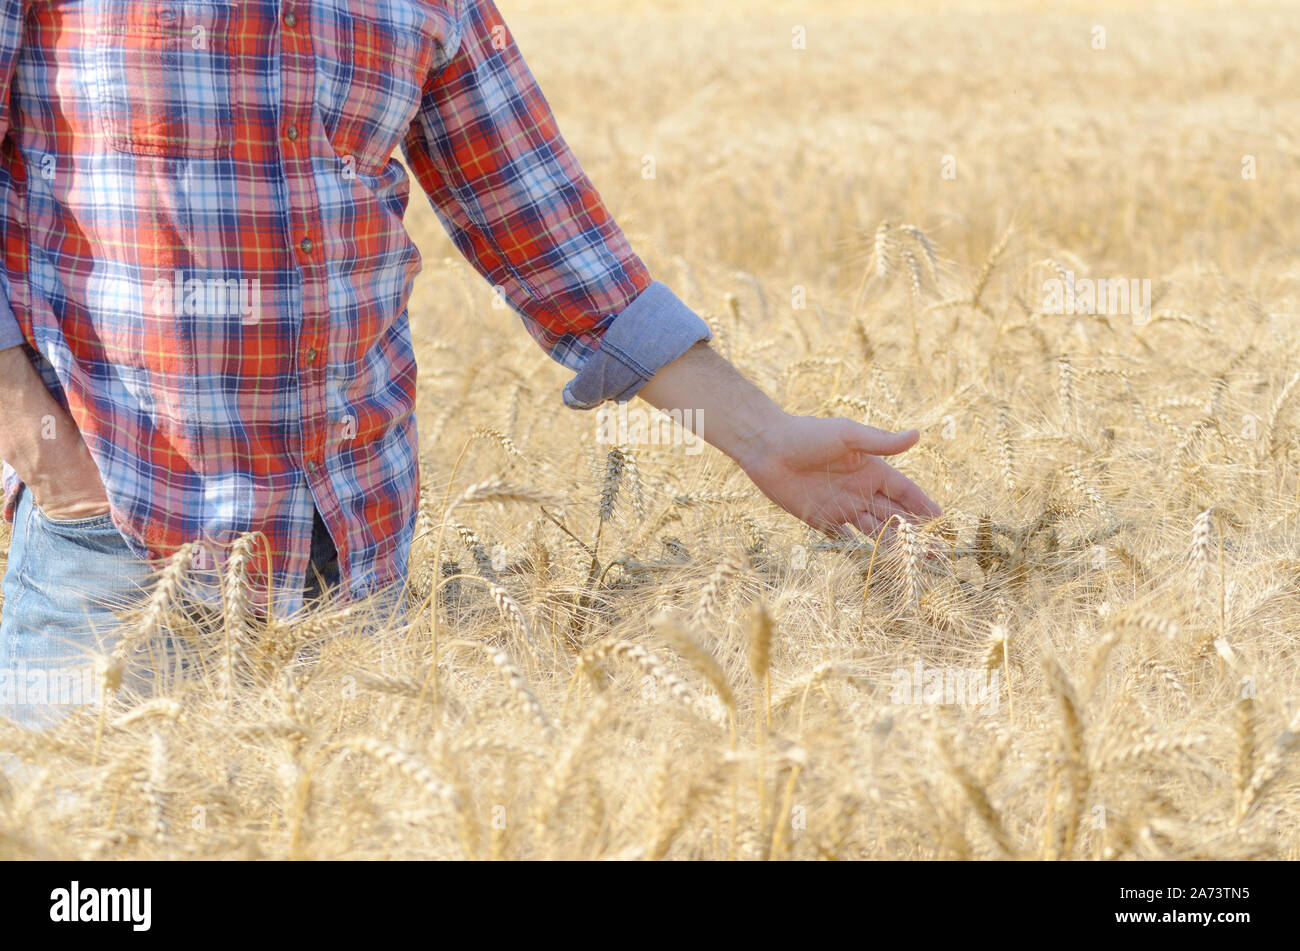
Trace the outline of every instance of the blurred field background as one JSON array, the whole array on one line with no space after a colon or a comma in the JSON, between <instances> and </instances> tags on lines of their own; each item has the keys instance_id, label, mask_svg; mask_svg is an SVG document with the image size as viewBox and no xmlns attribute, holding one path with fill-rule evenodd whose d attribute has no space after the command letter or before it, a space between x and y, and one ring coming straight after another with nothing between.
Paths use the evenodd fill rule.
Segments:
<instances>
[{"instance_id":1,"label":"blurred field background","mask_svg":"<svg viewBox=\"0 0 1300 951\"><path fill-rule=\"evenodd\" d=\"M80 712L47 737L9 729L0 742L26 764L0 791L0 856L407 858L1295 858L1300 847L1300 676L1297 672L1300 373L1300 141L1296 137L1300 11L1287 4L664 2L632 8L605 0L499 3L581 163L650 267L714 325L717 347L794 413L847 416L924 436L897 464L945 507L945 519L890 546L827 544L766 502L728 460L709 449L598 443L596 414L565 410L558 393L570 374L549 362L450 245L417 187L407 217L425 258L410 311L420 359L424 497L411 594L420 619L413 633L361 636L347 608L257 631L230 617L211 645L211 676L164 686L165 699ZM1150 279L1152 318L1043 315L1043 282L1068 270L1077 278ZM900 703L896 672L922 669L999 674L994 704ZM435 635L425 603L443 578Z\"/></svg>"}]
</instances>

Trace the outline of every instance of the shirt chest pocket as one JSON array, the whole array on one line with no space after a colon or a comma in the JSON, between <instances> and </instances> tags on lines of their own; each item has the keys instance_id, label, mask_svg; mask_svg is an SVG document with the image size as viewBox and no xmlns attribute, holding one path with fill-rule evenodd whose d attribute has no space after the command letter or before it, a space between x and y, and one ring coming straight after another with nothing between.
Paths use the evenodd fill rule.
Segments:
<instances>
[{"instance_id":1,"label":"shirt chest pocket","mask_svg":"<svg viewBox=\"0 0 1300 951\"><path fill-rule=\"evenodd\" d=\"M218 157L230 153L233 142L229 37L234 27L235 5L227 0L105 0L97 27L95 57L101 130L113 149L132 154L184 157Z\"/></svg>"},{"instance_id":2,"label":"shirt chest pocket","mask_svg":"<svg viewBox=\"0 0 1300 951\"><path fill-rule=\"evenodd\" d=\"M339 19L338 54L326 57L322 70L330 90L333 107L324 115L330 143L346 165L363 174L378 174L385 167L418 111L426 75L431 65L431 49L417 29L353 14Z\"/></svg>"}]
</instances>

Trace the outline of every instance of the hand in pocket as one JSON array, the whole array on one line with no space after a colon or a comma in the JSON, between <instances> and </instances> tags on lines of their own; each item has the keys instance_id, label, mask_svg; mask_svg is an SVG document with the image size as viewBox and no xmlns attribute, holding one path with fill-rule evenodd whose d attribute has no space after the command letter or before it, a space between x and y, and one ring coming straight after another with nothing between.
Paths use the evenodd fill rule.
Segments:
<instances>
[{"instance_id":1,"label":"hand in pocket","mask_svg":"<svg viewBox=\"0 0 1300 951\"><path fill-rule=\"evenodd\" d=\"M68 426L67 444L52 447L43 456L42 472L28 484L35 501L45 515L54 520L62 521L86 519L108 513L110 507L101 477L79 432L74 426ZM49 465L44 464L44 456L51 456Z\"/></svg>"},{"instance_id":2,"label":"hand in pocket","mask_svg":"<svg viewBox=\"0 0 1300 951\"><path fill-rule=\"evenodd\" d=\"M0 454L13 468L43 512L55 520L78 520L102 515L111 510L102 479L79 428L63 406L51 395L22 347L12 347L0 351L0 406L4 406L4 413L0 415Z\"/></svg>"}]
</instances>

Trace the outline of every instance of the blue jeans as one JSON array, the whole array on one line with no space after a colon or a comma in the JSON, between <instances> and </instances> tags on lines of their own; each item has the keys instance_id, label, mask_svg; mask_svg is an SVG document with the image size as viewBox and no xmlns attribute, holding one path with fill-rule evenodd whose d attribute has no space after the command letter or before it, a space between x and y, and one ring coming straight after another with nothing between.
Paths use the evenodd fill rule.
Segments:
<instances>
[{"instance_id":1,"label":"blue jeans","mask_svg":"<svg viewBox=\"0 0 1300 951\"><path fill-rule=\"evenodd\" d=\"M75 705L100 702L101 694L94 660L107 654L117 642L118 614L139 606L148 595L154 576L147 563L131 552L109 515L75 520L53 520L35 504L29 491L22 489L15 513L7 565L2 584L4 599L0 614L0 715L33 728L51 725ZM157 646L151 644L146 670L130 670L122 685L132 693L149 694L183 672L193 658L194 645L165 633ZM310 551L312 565L304 595L309 603L327 594L339 581L337 552L318 514ZM405 621L402 585L394 585L374 598L378 616ZM196 582L214 584L216 575Z\"/></svg>"}]
</instances>

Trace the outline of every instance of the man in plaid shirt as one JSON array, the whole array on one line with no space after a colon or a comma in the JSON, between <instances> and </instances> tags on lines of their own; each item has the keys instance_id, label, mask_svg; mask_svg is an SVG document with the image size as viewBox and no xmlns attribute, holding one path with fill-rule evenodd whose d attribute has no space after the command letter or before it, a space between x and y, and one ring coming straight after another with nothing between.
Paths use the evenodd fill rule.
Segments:
<instances>
[{"instance_id":1,"label":"man in plaid shirt","mask_svg":"<svg viewBox=\"0 0 1300 951\"><path fill-rule=\"evenodd\" d=\"M929 517L939 510L918 488L879 458L913 446L918 433L893 434L844 420L789 416L708 347L709 329L634 254L572 152L492 0L0 0L0 80L4 87L0 156L0 454L6 462L4 515L14 523L0 628L0 671L58 663L91 625L141 594L159 560L197 539L218 551L240 533L263 532L279 611L296 611L320 571L349 598L396 589L405 577L417 506L416 373L406 307L420 258L402 223L410 182L393 155L398 146L459 250L507 299L544 351L576 374L562 392L565 404L582 409L639 396L660 409L688 409L698 434L732 457L768 497L809 524L834 534L851 525L874 534L893 516Z\"/></svg>"}]
</instances>

